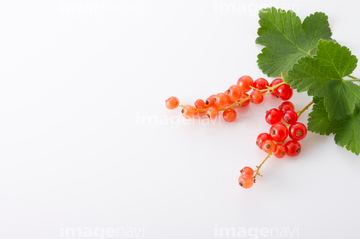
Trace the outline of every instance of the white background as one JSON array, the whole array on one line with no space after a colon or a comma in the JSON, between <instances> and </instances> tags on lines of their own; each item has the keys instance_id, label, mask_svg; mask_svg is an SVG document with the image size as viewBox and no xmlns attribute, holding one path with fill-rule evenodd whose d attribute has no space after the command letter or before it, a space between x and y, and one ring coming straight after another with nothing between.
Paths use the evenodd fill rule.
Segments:
<instances>
[{"instance_id":1,"label":"white background","mask_svg":"<svg viewBox=\"0 0 360 239\"><path fill-rule=\"evenodd\" d=\"M142 238L210 238L226 236L218 233L220 229L246 233L242 235L229 234L231 238L355 238L360 236L358 228L359 203L360 159L353 154L334 144L333 136L326 137L310 133L302 143L303 149L299 157L279 159L271 158L262 169L263 176L252 189L246 190L239 187L237 180L241 167L258 165L266 155L255 146L255 139L259 133L268 131L269 127L264 120L265 111L280 104L280 100L268 96L263 104L242 110L235 123L227 123L221 120L214 125L184 122L178 110L172 111L165 109L164 100L175 94L183 104L191 104L196 100L225 90L242 75L249 75L255 78L265 77L257 67L256 58L262 48L254 43L257 36L259 8L273 6L296 10L301 19L316 11L323 11L328 15L334 38L341 44L349 47L355 55L360 56L359 33L354 28L359 22L358 13L359 3L355 1L343 1L325 4L314 1L281 1L199 0L195 1L131 0L35 0L31 1L2 1L0 8L0 160L0 238L12 239L89 238L136 238L135 231ZM292 100L299 110L312 100L305 94L296 93ZM272 230L272 234L256 234L261 231ZM299 121L306 122L307 113ZM77 234L70 234L74 228L78 229ZM360 76L359 69L352 74ZM275 231L287 230L280 235Z\"/></svg>"}]
</instances>

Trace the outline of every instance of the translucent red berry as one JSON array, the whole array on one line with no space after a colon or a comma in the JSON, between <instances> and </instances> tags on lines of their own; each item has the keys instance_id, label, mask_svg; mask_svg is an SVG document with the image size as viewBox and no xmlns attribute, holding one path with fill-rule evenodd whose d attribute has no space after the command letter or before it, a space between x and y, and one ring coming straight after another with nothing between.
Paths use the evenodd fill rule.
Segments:
<instances>
[{"instance_id":1,"label":"translucent red berry","mask_svg":"<svg viewBox=\"0 0 360 239\"><path fill-rule=\"evenodd\" d=\"M292 125L296 123L298 119L298 115L295 111L291 110L287 110L284 114L282 118L285 123L288 124Z\"/></svg>"},{"instance_id":2,"label":"translucent red berry","mask_svg":"<svg viewBox=\"0 0 360 239\"><path fill-rule=\"evenodd\" d=\"M250 91L252 86L253 86L253 79L249 76L243 76L238 79L237 84L241 89L242 92L246 92Z\"/></svg>"},{"instance_id":3,"label":"translucent red berry","mask_svg":"<svg viewBox=\"0 0 360 239\"><path fill-rule=\"evenodd\" d=\"M241 175L246 175L250 177L253 177L254 172L252 168L247 166L245 167L241 170L240 169Z\"/></svg>"},{"instance_id":4,"label":"translucent red berry","mask_svg":"<svg viewBox=\"0 0 360 239\"><path fill-rule=\"evenodd\" d=\"M283 83L283 80L281 78L277 78L275 79L271 82L270 87L273 87L281 83ZM278 88L275 88L276 89L271 92L271 95L276 96L276 90Z\"/></svg>"},{"instance_id":5,"label":"translucent red berry","mask_svg":"<svg viewBox=\"0 0 360 239\"><path fill-rule=\"evenodd\" d=\"M299 141L305 138L307 134L307 127L303 124L299 122L296 123L290 126L289 131L289 136L291 139Z\"/></svg>"},{"instance_id":6,"label":"translucent red berry","mask_svg":"<svg viewBox=\"0 0 360 239\"><path fill-rule=\"evenodd\" d=\"M274 152L275 150L275 143L271 140L265 140L264 142L263 140L262 146L262 150L269 154L270 153Z\"/></svg>"},{"instance_id":7,"label":"translucent red berry","mask_svg":"<svg viewBox=\"0 0 360 239\"><path fill-rule=\"evenodd\" d=\"M288 110L295 110L295 108L292 102L288 101L284 101L279 107L279 110L283 113L284 113Z\"/></svg>"},{"instance_id":8,"label":"translucent red berry","mask_svg":"<svg viewBox=\"0 0 360 239\"><path fill-rule=\"evenodd\" d=\"M282 114L281 111L275 108L274 108L272 109L271 109L266 113L265 120L268 124L272 125L276 123L279 123L280 122L282 118Z\"/></svg>"},{"instance_id":9,"label":"translucent red berry","mask_svg":"<svg viewBox=\"0 0 360 239\"><path fill-rule=\"evenodd\" d=\"M262 78L258 78L258 79L254 81L254 88L257 88L255 89L260 90L267 89L267 88L269 85L268 81L266 79ZM264 93L267 91L262 92Z\"/></svg>"},{"instance_id":10,"label":"translucent red berry","mask_svg":"<svg viewBox=\"0 0 360 239\"><path fill-rule=\"evenodd\" d=\"M226 91L231 100L231 101L235 101L239 100L242 94L241 89L238 85L232 85L232 87L231 85L227 91Z\"/></svg>"},{"instance_id":11,"label":"translucent red berry","mask_svg":"<svg viewBox=\"0 0 360 239\"><path fill-rule=\"evenodd\" d=\"M263 102L264 98L262 93L259 91L255 90L251 92L250 95L251 102L255 104L259 104Z\"/></svg>"},{"instance_id":12,"label":"translucent red berry","mask_svg":"<svg viewBox=\"0 0 360 239\"><path fill-rule=\"evenodd\" d=\"M282 123L277 123L273 125L272 125L270 129L270 134L274 141L279 142L283 142L288 136L288 128Z\"/></svg>"},{"instance_id":13,"label":"translucent red berry","mask_svg":"<svg viewBox=\"0 0 360 239\"><path fill-rule=\"evenodd\" d=\"M217 109L221 109L226 107L228 104L228 98L226 94L222 93L219 93L215 96L214 101L214 105Z\"/></svg>"},{"instance_id":14,"label":"translucent red berry","mask_svg":"<svg viewBox=\"0 0 360 239\"><path fill-rule=\"evenodd\" d=\"M238 180L240 186L247 189L252 187L254 183L254 182L253 178L247 175L241 175Z\"/></svg>"},{"instance_id":15,"label":"translucent red berry","mask_svg":"<svg viewBox=\"0 0 360 239\"><path fill-rule=\"evenodd\" d=\"M244 107L250 104L250 101L249 97L248 99L249 95L245 93L242 93L242 95L240 99L240 101L243 101L241 105L243 107ZM247 100L244 100L245 99Z\"/></svg>"},{"instance_id":16,"label":"translucent red berry","mask_svg":"<svg viewBox=\"0 0 360 239\"><path fill-rule=\"evenodd\" d=\"M205 102L206 106L209 107L214 105L214 99L216 96L217 95L212 95L208 97Z\"/></svg>"},{"instance_id":17,"label":"translucent red berry","mask_svg":"<svg viewBox=\"0 0 360 239\"><path fill-rule=\"evenodd\" d=\"M272 140L272 138L270 134L266 133L263 133L259 134L256 140L256 144L261 150L262 148L262 143L266 140Z\"/></svg>"},{"instance_id":18,"label":"translucent red berry","mask_svg":"<svg viewBox=\"0 0 360 239\"><path fill-rule=\"evenodd\" d=\"M293 157L299 155L301 151L301 145L298 141L294 140L290 140L292 141L288 141L285 145L286 153L286 155Z\"/></svg>"},{"instance_id":19,"label":"translucent red berry","mask_svg":"<svg viewBox=\"0 0 360 239\"><path fill-rule=\"evenodd\" d=\"M179 103L179 101L177 97L173 96L171 97L169 97L165 102L166 107L169 109L174 109L178 107Z\"/></svg>"},{"instance_id":20,"label":"translucent red berry","mask_svg":"<svg viewBox=\"0 0 360 239\"><path fill-rule=\"evenodd\" d=\"M281 98L283 100L288 100L292 97L293 93L293 91L289 85L285 84L282 85L276 88L276 93L277 97Z\"/></svg>"},{"instance_id":21,"label":"translucent red berry","mask_svg":"<svg viewBox=\"0 0 360 239\"><path fill-rule=\"evenodd\" d=\"M189 105L185 105L181 111L182 114L184 118L189 119L194 117L196 113L196 108L193 106Z\"/></svg>"},{"instance_id":22,"label":"translucent red berry","mask_svg":"<svg viewBox=\"0 0 360 239\"><path fill-rule=\"evenodd\" d=\"M208 108L206 112L207 117L211 119L215 119L219 114L219 111L213 106L212 106Z\"/></svg>"},{"instance_id":23,"label":"translucent red berry","mask_svg":"<svg viewBox=\"0 0 360 239\"><path fill-rule=\"evenodd\" d=\"M232 122L236 120L237 114L235 110L233 109L228 109L223 112L223 116L224 120L228 122Z\"/></svg>"},{"instance_id":24,"label":"translucent red berry","mask_svg":"<svg viewBox=\"0 0 360 239\"><path fill-rule=\"evenodd\" d=\"M286 150L284 145L282 144L277 144L275 147L274 156L278 158L283 158L286 154Z\"/></svg>"}]
</instances>

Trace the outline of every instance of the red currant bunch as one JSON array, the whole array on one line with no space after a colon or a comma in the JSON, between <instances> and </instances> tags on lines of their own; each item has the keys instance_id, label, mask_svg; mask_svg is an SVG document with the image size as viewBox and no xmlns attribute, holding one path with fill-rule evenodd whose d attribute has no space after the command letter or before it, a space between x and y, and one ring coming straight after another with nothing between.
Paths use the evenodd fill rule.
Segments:
<instances>
[{"instance_id":1,"label":"red currant bunch","mask_svg":"<svg viewBox=\"0 0 360 239\"><path fill-rule=\"evenodd\" d=\"M249 76L243 76L238 79L237 84L229 87L226 91L211 95L205 100L199 99L195 101L194 105L179 105L179 99L173 96L169 98L165 101L166 107L169 109L174 109L178 107L182 108L181 112L184 118L188 119L205 116L211 119L216 119L222 112L223 119L228 122L236 121L237 113L234 108L241 107L247 107L250 103L258 104L262 103L265 95L271 94L284 100L290 99L293 93L291 88L282 79L278 78L274 80L269 84L267 80L263 78L259 78L255 81Z\"/></svg>"}]
</instances>

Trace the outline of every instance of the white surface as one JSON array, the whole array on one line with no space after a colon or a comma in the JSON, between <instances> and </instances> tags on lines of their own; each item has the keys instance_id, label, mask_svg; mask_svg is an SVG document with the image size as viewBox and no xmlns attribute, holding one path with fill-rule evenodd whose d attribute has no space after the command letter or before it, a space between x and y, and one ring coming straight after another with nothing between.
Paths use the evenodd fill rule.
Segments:
<instances>
[{"instance_id":1,"label":"white surface","mask_svg":"<svg viewBox=\"0 0 360 239\"><path fill-rule=\"evenodd\" d=\"M169 111L164 106L164 99L175 94L184 105L225 90L242 75L264 77L256 63L256 57L262 48L254 43L258 26L257 12L261 7L272 6L294 9L302 19L315 11L322 11L328 14L334 38L341 44L348 46L356 56L360 56L359 33L353 28L358 19L359 3L354 1L323 4L315 1L237 1L233 0L169 1L162 0L136 1L35 0L31 1L9 1L1 3L0 11L1 31L0 80L0 136L0 238L31 238L38 239L61 238L209 238L226 236L224 229L230 231L230 238L355 238L360 236L357 226L360 196L358 190L360 178L360 160L355 155L335 145L332 136L324 137L310 133L303 143L303 150L299 158L271 159L263 168L264 177L250 190L244 190L236 183L241 167L258 165L266 155L257 148L254 142L258 134L269 129L264 120L265 111L280 104L278 100L267 97L266 102L243 111L238 120L230 124L223 121L215 125L196 125L183 122L179 110ZM311 99L304 94L296 94L292 100L298 109L304 107ZM360 76L359 69L353 75ZM306 114L300 120L305 122Z\"/></svg>"}]
</instances>

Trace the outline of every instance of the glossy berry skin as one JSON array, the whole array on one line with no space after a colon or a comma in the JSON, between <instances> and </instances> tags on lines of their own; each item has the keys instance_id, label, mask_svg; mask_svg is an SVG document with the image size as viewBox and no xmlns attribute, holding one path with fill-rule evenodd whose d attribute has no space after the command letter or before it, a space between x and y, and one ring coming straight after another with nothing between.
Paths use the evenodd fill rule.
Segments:
<instances>
[{"instance_id":1,"label":"glossy berry skin","mask_svg":"<svg viewBox=\"0 0 360 239\"><path fill-rule=\"evenodd\" d=\"M248 106L250 103L250 99L245 100L244 102L242 102L241 106L244 107ZM249 95L245 93L242 93L242 95L240 99L241 100L242 100L249 97Z\"/></svg>"},{"instance_id":2,"label":"glossy berry skin","mask_svg":"<svg viewBox=\"0 0 360 239\"><path fill-rule=\"evenodd\" d=\"M247 166L245 167L241 170L240 171L241 175L246 175L250 177L253 177L254 172L252 168Z\"/></svg>"},{"instance_id":3,"label":"glossy berry skin","mask_svg":"<svg viewBox=\"0 0 360 239\"><path fill-rule=\"evenodd\" d=\"M208 108L206 112L207 117L210 119L214 119L219 115L219 111L213 106L212 106Z\"/></svg>"},{"instance_id":4,"label":"glossy berry skin","mask_svg":"<svg viewBox=\"0 0 360 239\"><path fill-rule=\"evenodd\" d=\"M278 158L282 158L285 157L286 153L286 149L284 145L282 144L277 144L275 147L274 156Z\"/></svg>"},{"instance_id":5,"label":"glossy berry skin","mask_svg":"<svg viewBox=\"0 0 360 239\"><path fill-rule=\"evenodd\" d=\"M288 124L292 125L296 123L298 119L298 115L295 111L291 110L287 110L284 114L282 118L285 123Z\"/></svg>"},{"instance_id":6,"label":"glossy berry skin","mask_svg":"<svg viewBox=\"0 0 360 239\"><path fill-rule=\"evenodd\" d=\"M235 110L233 109L228 109L223 112L223 116L224 120L228 122L232 122L236 120L237 114Z\"/></svg>"},{"instance_id":7,"label":"glossy berry skin","mask_svg":"<svg viewBox=\"0 0 360 239\"><path fill-rule=\"evenodd\" d=\"M275 79L271 82L270 87L272 87L281 83L283 83L283 80L281 78L277 78ZM271 95L276 96L276 89L278 88L275 88L275 90L271 92Z\"/></svg>"},{"instance_id":8,"label":"glossy berry skin","mask_svg":"<svg viewBox=\"0 0 360 239\"><path fill-rule=\"evenodd\" d=\"M196 108L193 106L189 105L185 105L181 111L182 114L184 118L189 119L193 118L195 116L196 112Z\"/></svg>"},{"instance_id":9,"label":"glossy berry skin","mask_svg":"<svg viewBox=\"0 0 360 239\"><path fill-rule=\"evenodd\" d=\"M256 140L256 145L261 149L262 149L262 145L265 140L272 140L272 138L270 134L266 133L263 133L259 134Z\"/></svg>"},{"instance_id":10,"label":"glossy berry skin","mask_svg":"<svg viewBox=\"0 0 360 239\"><path fill-rule=\"evenodd\" d=\"M262 78L258 78L258 79L254 81L254 88L256 88L258 90L262 90L267 89L267 88L269 85L268 81L266 79ZM268 91L264 91L263 93L267 92Z\"/></svg>"},{"instance_id":11,"label":"glossy berry skin","mask_svg":"<svg viewBox=\"0 0 360 239\"><path fill-rule=\"evenodd\" d=\"M239 100L242 94L241 89L238 85L233 85L231 86L230 86L228 90L226 92L228 95L230 99L230 100L235 102L235 101Z\"/></svg>"},{"instance_id":12,"label":"glossy berry skin","mask_svg":"<svg viewBox=\"0 0 360 239\"><path fill-rule=\"evenodd\" d=\"M206 109L207 107L205 103L202 99L199 99L195 101L194 105L196 109ZM203 111L198 111L197 114L200 115L200 116L205 114L206 112L206 110L201 110Z\"/></svg>"},{"instance_id":13,"label":"glossy berry skin","mask_svg":"<svg viewBox=\"0 0 360 239\"><path fill-rule=\"evenodd\" d=\"M288 110L293 110L294 112L295 108L292 102L288 101L284 101L279 107L279 109L283 114Z\"/></svg>"},{"instance_id":14,"label":"glossy berry skin","mask_svg":"<svg viewBox=\"0 0 360 239\"><path fill-rule=\"evenodd\" d=\"M240 186L246 189L251 188L253 186L254 182L253 178L249 176L245 175L241 175L238 180Z\"/></svg>"},{"instance_id":15,"label":"glossy berry skin","mask_svg":"<svg viewBox=\"0 0 360 239\"><path fill-rule=\"evenodd\" d=\"M208 97L205 102L206 106L209 107L214 106L214 99L216 96L217 95L212 95Z\"/></svg>"},{"instance_id":16,"label":"glossy berry skin","mask_svg":"<svg viewBox=\"0 0 360 239\"><path fill-rule=\"evenodd\" d=\"M272 125L270 129L270 134L274 141L277 142L283 142L288 136L288 128L282 123L277 123L273 125Z\"/></svg>"},{"instance_id":17,"label":"glossy berry skin","mask_svg":"<svg viewBox=\"0 0 360 239\"><path fill-rule=\"evenodd\" d=\"M277 97L281 98L283 100L288 100L292 97L293 93L293 91L290 87L289 85L285 84L283 85L282 85L276 88L276 93Z\"/></svg>"},{"instance_id":18,"label":"glossy berry skin","mask_svg":"<svg viewBox=\"0 0 360 239\"><path fill-rule=\"evenodd\" d=\"M227 95L224 93L219 93L215 96L214 101L214 105L217 109L221 109L226 107L228 104L229 103Z\"/></svg>"},{"instance_id":19,"label":"glossy berry skin","mask_svg":"<svg viewBox=\"0 0 360 239\"><path fill-rule=\"evenodd\" d=\"M179 103L179 101L177 97L173 96L171 97L169 97L165 102L166 107L169 109L174 109L178 107Z\"/></svg>"},{"instance_id":20,"label":"glossy berry skin","mask_svg":"<svg viewBox=\"0 0 360 239\"><path fill-rule=\"evenodd\" d=\"M268 124L272 125L276 123L279 123L280 122L282 118L282 114L281 111L275 108L274 108L272 109L271 109L266 113L265 120Z\"/></svg>"},{"instance_id":21,"label":"glossy berry skin","mask_svg":"<svg viewBox=\"0 0 360 239\"><path fill-rule=\"evenodd\" d=\"M293 157L299 155L301 151L301 145L298 141L294 140L290 140L292 141L288 141L285 145L286 155Z\"/></svg>"},{"instance_id":22,"label":"glossy berry skin","mask_svg":"<svg viewBox=\"0 0 360 239\"><path fill-rule=\"evenodd\" d=\"M250 91L252 86L253 86L253 79L249 76L243 76L238 79L237 84L241 89L242 92L246 92Z\"/></svg>"},{"instance_id":23,"label":"glossy berry skin","mask_svg":"<svg viewBox=\"0 0 360 239\"><path fill-rule=\"evenodd\" d=\"M296 123L290 126L289 131L289 137L294 140L299 141L305 138L307 134L307 127L303 124L299 122Z\"/></svg>"},{"instance_id":24,"label":"glossy berry skin","mask_svg":"<svg viewBox=\"0 0 360 239\"><path fill-rule=\"evenodd\" d=\"M263 102L264 98L263 94L259 91L255 90L251 92L250 96L251 102L255 104L259 104Z\"/></svg>"},{"instance_id":25,"label":"glossy berry skin","mask_svg":"<svg viewBox=\"0 0 360 239\"><path fill-rule=\"evenodd\" d=\"M264 142L263 140L262 146L262 150L269 154L269 153L273 153L275 150L276 145L275 144L272 140L265 140Z\"/></svg>"}]
</instances>

